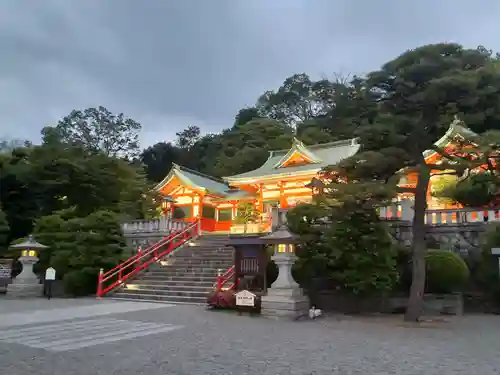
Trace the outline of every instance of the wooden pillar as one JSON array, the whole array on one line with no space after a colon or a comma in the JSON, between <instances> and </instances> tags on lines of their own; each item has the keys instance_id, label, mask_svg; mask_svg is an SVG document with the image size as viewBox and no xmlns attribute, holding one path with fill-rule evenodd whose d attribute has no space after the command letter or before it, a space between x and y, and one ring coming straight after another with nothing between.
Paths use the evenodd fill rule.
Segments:
<instances>
[{"instance_id":1,"label":"wooden pillar","mask_svg":"<svg viewBox=\"0 0 500 375\"><path fill-rule=\"evenodd\" d=\"M284 182L282 181L279 182L280 194L279 198L280 200L280 208L287 208L288 205L287 202L285 195L284 188Z\"/></svg>"},{"instance_id":2,"label":"wooden pillar","mask_svg":"<svg viewBox=\"0 0 500 375\"><path fill-rule=\"evenodd\" d=\"M201 219L202 215L202 207L203 195L199 194L195 194L197 195L193 196L193 218L200 217Z\"/></svg>"},{"instance_id":3,"label":"wooden pillar","mask_svg":"<svg viewBox=\"0 0 500 375\"><path fill-rule=\"evenodd\" d=\"M236 217L237 213L237 207L236 202L232 202L232 219L233 221Z\"/></svg>"},{"instance_id":4,"label":"wooden pillar","mask_svg":"<svg viewBox=\"0 0 500 375\"><path fill-rule=\"evenodd\" d=\"M192 200L191 207L192 205L191 214L191 218L195 218L196 216L197 208L196 210L197 206L197 205L195 201L196 196L194 194L191 200Z\"/></svg>"},{"instance_id":5,"label":"wooden pillar","mask_svg":"<svg viewBox=\"0 0 500 375\"><path fill-rule=\"evenodd\" d=\"M263 192L263 183L259 184L259 194L258 211L261 215L262 214L264 210Z\"/></svg>"}]
</instances>

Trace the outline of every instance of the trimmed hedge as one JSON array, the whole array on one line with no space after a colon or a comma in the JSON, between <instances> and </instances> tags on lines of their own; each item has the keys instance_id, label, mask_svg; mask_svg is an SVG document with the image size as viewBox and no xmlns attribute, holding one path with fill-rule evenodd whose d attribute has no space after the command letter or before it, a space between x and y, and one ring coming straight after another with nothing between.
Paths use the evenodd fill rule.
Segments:
<instances>
[{"instance_id":1,"label":"trimmed hedge","mask_svg":"<svg viewBox=\"0 0 500 375\"><path fill-rule=\"evenodd\" d=\"M465 261L458 255L450 251L434 250L428 250L426 257L426 292L431 293L450 293L462 291L465 286L466 285L470 275L469 269Z\"/></svg>"},{"instance_id":2,"label":"trimmed hedge","mask_svg":"<svg viewBox=\"0 0 500 375\"><path fill-rule=\"evenodd\" d=\"M90 295L95 294L97 288L97 284L98 276L100 270L97 268L89 267L85 267L79 270L73 270L66 273L63 278L64 289L67 294L71 296L78 297Z\"/></svg>"},{"instance_id":3,"label":"trimmed hedge","mask_svg":"<svg viewBox=\"0 0 500 375\"><path fill-rule=\"evenodd\" d=\"M426 293L446 294L461 291L468 281L470 274L469 268L464 260L458 255L450 251L438 250L428 250L426 254ZM398 263L400 275L400 281L397 289L402 292L408 292L410 288L412 279L412 268L411 253L409 249L401 248L398 252Z\"/></svg>"}]
</instances>

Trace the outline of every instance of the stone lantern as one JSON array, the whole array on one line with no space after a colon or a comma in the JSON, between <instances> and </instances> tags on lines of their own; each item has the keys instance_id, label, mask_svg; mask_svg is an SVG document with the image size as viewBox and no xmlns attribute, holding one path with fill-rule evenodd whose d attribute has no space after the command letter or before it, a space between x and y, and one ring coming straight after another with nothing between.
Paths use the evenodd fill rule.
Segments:
<instances>
[{"instance_id":1,"label":"stone lantern","mask_svg":"<svg viewBox=\"0 0 500 375\"><path fill-rule=\"evenodd\" d=\"M297 236L290 232L286 224L281 221L275 232L261 238L264 244L268 244L273 246L274 254L271 258L278 267L278 277L268 290L268 294L262 297L262 315L265 315L280 318L290 318L294 319L308 314L309 306L309 301L298 284L294 280L291 273L292 267L297 259L295 252L295 245Z\"/></svg>"},{"instance_id":2,"label":"stone lantern","mask_svg":"<svg viewBox=\"0 0 500 375\"><path fill-rule=\"evenodd\" d=\"M21 250L21 255L19 259L22 265L22 271L13 281L8 287L7 293L11 296L16 297L35 297L42 296L43 292L43 286L39 281L38 277L33 273L33 266L38 260L38 251L48 247L35 241L31 235L30 235L26 241L15 245L10 246L10 248Z\"/></svg>"}]
</instances>

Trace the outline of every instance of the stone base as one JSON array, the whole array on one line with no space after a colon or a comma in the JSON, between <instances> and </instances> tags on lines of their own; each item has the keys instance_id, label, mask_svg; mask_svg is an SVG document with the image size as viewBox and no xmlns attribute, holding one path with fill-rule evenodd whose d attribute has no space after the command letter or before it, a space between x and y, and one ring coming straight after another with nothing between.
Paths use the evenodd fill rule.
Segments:
<instances>
[{"instance_id":1,"label":"stone base","mask_svg":"<svg viewBox=\"0 0 500 375\"><path fill-rule=\"evenodd\" d=\"M261 297L261 314L264 316L280 319L296 319L302 316L307 316L309 311L310 305L308 297L304 296L300 288L286 289L276 289L270 288L267 295Z\"/></svg>"},{"instance_id":2,"label":"stone base","mask_svg":"<svg viewBox=\"0 0 500 375\"><path fill-rule=\"evenodd\" d=\"M20 298L40 297L43 296L43 284L18 284L14 283L7 286L7 295L11 297Z\"/></svg>"},{"instance_id":3,"label":"stone base","mask_svg":"<svg viewBox=\"0 0 500 375\"><path fill-rule=\"evenodd\" d=\"M455 315L459 316L463 315L463 297L461 293L451 293L449 294L424 294L423 303L423 314L427 316L448 315ZM394 297L389 300L390 305L389 306L390 312L397 311L405 312L408 300L407 296L402 297Z\"/></svg>"}]
</instances>

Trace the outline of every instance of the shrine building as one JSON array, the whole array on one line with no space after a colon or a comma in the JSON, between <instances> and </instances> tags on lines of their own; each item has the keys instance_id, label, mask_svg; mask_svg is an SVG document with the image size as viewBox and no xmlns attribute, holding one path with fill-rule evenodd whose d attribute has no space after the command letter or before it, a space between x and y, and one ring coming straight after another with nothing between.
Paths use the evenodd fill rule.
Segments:
<instances>
[{"instance_id":1,"label":"shrine building","mask_svg":"<svg viewBox=\"0 0 500 375\"><path fill-rule=\"evenodd\" d=\"M312 188L307 186L318 174L325 167L336 164L343 159L353 156L359 149L360 145L353 139L308 146L295 138L291 147L286 150L270 151L267 161L260 167L254 170L233 176L224 177L220 179L174 164L168 175L154 188L163 195L171 198L174 202L175 207L181 208L184 212L186 221L200 217L203 231L230 231L237 214L237 207L242 202L249 202L255 205L256 210L261 217L261 225L265 226L271 207L278 205L282 208L293 207L299 203L312 202Z\"/></svg>"},{"instance_id":2,"label":"shrine building","mask_svg":"<svg viewBox=\"0 0 500 375\"><path fill-rule=\"evenodd\" d=\"M260 218L250 232L262 232L268 229L271 207L277 205L281 208L291 208L300 203L312 202L314 183L318 178L321 170L357 153L360 147L356 139L351 139L315 145L306 145L295 137L289 149L269 152L268 158L262 166L254 170L220 179L174 164L170 172L154 189L172 203L167 210L172 210L174 206L184 212L184 220L193 221L200 217L202 231L219 232L237 232L241 231L235 223L238 205L243 202L251 203L255 208ZM434 144L441 149L452 150L465 141L477 136L460 121L456 119L450 126L445 135ZM435 209L446 208L458 208L456 204L445 203L428 194L429 208ZM417 180L417 175L410 173L400 179L400 186L413 186ZM440 162L440 154L434 151L426 151L424 155L427 162L435 164ZM433 176L430 183L434 180L440 176Z\"/></svg>"}]
</instances>

